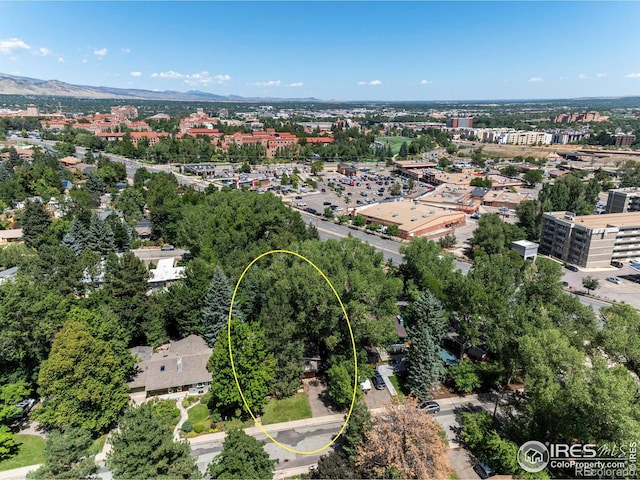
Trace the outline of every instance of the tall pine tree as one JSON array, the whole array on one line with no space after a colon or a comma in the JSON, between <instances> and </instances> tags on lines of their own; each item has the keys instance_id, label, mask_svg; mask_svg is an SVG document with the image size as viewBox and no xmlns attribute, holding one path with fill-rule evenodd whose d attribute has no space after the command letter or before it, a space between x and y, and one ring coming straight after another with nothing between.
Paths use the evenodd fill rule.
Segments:
<instances>
[{"instance_id":1,"label":"tall pine tree","mask_svg":"<svg viewBox=\"0 0 640 480\"><path fill-rule=\"evenodd\" d=\"M86 247L104 256L115 251L114 237L112 229L106 221L101 219L97 215L93 215L90 222L87 234Z\"/></svg>"},{"instance_id":2,"label":"tall pine tree","mask_svg":"<svg viewBox=\"0 0 640 480\"><path fill-rule=\"evenodd\" d=\"M81 254L85 247L88 235L88 231L87 228L81 220L77 218L75 218L72 223L69 231L63 238L62 244L69 248L77 255Z\"/></svg>"},{"instance_id":3,"label":"tall pine tree","mask_svg":"<svg viewBox=\"0 0 640 480\"><path fill-rule=\"evenodd\" d=\"M38 248L42 242L42 238L51 224L51 218L44 205L39 200L34 201L27 201L23 212L21 218L20 222L22 226L24 243L27 247L34 248Z\"/></svg>"},{"instance_id":4,"label":"tall pine tree","mask_svg":"<svg viewBox=\"0 0 640 480\"><path fill-rule=\"evenodd\" d=\"M440 380L444 374L444 367L440 352L440 343L445 330L446 322L445 313L440 303L430 291L426 290L410 307L408 313L408 321L407 326L411 347L407 356L407 386L415 396L421 400L426 400L431 398L432 389Z\"/></svg>"},{"instance_id":5,"label":"tall pine tree","mask_svg":"<svg viewBox=\"0 0 640 480\"><path fill-rule=\"evenodd\" d=\"M209 347L213 348L220 332L223 330L227 323L232 296L232 291L228 279L220 267L216 266L210 287L203 300L204 306L202 312L202 317L204 325L204 337ZM236 317L238 318L238 312L236 312Z\"/></svg>"}]
</instances>

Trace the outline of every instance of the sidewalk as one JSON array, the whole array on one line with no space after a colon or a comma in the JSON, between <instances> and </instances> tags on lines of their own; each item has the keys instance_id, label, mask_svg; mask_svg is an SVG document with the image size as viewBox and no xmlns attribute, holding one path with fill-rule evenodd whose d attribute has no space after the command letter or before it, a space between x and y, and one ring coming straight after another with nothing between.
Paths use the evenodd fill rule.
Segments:
<instances>
[{"instance_id":1,"label":"sidewalk","mask_svg":"<svg viewBox=\"0 0 640 480\"><path fill-rule=\"evenodd\" d=\"M0 472L0 480L22 480L26 478L27 473L28 473L39 468L41 465L33 465L29 466Z\"/></svg>"},{"instance_id":2,"label":"sidewalk","mask_svg":"<svg viewBox=\"0 0 640 480\"><path fill-rule=\"evenodd\" d=\"M267 432L272 433L286 430L324 425L344 421L344 414L335 414L326 416L299 420L275 424L267 425L263 427ZM226 435L225 431L216 433L203 435L187 439L192 447L198 445L206 443L220 441L224 439ZM245 428L244 432L251 436L263 433L264 432L257 426Z\"/></svg>"}]
</instances>

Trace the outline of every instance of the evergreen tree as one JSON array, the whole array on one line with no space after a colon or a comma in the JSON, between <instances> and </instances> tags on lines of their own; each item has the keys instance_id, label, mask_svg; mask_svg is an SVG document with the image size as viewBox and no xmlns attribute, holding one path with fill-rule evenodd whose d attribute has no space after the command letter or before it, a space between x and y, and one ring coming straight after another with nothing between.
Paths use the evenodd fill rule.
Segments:
<instances>
[{"instance_id":1,"label":"evergreen tree","mask_svg":"<svg viewBox=\"0 0 640 480\"><path fill-rule=\"evenodd\" d=\"M93 215L90 222L87 233L86 247L104 256L115 251L114 236L113 232L107 222L100 219L98 215Z\"/></svg>"},{"instance_id":2,"label":"evergreen tree","mask_svg":"<svg viewBox=\"0 0 640 480\"><path fill-rule=\"evenodd\" d=\"M86 183L84 185L84 189L91 193L95 197L102 195L106 192L106 186L104 180L99 176L91 172L87 177Z\"/></svg>"},{"instance_id":3,"label":"evergreen tree","mask_svg":"<svg viewBox=\"0 0 640 480\"><path fill-rule=\"evenodd\" d=\"M48 436L44 450L44 463L36 470L28 474L26 478L36 480L59 479L82 480L94 476L98 469L89 450L92 443L91 435L82 429L70 428L63 432L55 430Z\"/></svg>"},{"instance_id":4,"label":"evergreen tree","mask_svg":"<svg viewBox=\"0 0 640 480\"><path fill-rule=\"evenodd\" d=\"M113 479L172 478L200 478L201 474L197 468L195 458L191 457L188 443L184 441L174 443L172 430L170 424L163 419L157 411L155 402L148 402L136 407L129 406L120 422L118 432L114 433L111 440L112 450L107 456L106 464L113 474Z\"/></svg>"},{"instance_id":5,"label":"evergreen tree","mask_svg":"<svg viewBox=\"0 0 640 480\"><path fill-rule=\"evenodd\" d=\"M406 141L405 143L404 141L401 145L398 156L405 159L408 155L408 149Z\"/></svg>"},{"instance_id":6,"label":"evergreen tree","mask_svg":"<svg viewBox=\"0 0 640 480\"><path fill-rule=\"evenodd\" d=\"M431 397L431 390L444 375L444 368L440 353L440 340L445 332L445 314L441 304L432 293L427 290L409 307L407 328L411 345L407 358L407 385L415 396L423 401Z\"/></svg>"},{"instance_id":7,"label":"evergreen tree","mask_svg":"<svg viewBox=\"0 0 640 480\"><path fill-rule=\"evenodd\" d=\"M250 479L273 479L275 465L278 460L272 460L263 448L264 442L259 441L238 428L227 433L223 446L223 452L211 462L206 472L212 478L221 480Z\"/></svg>"},{"instance_id":8,"label":"evergreen tree","mask_svg":"<svg viewBox=\"0 0 640 480\"><path fill-rule=\"evenodd\" d=\"M371 420L371 415L366 405L361 401L357 401L354 405L344 436L343 453L351 460L355 460L357 449L362 443L370 426Z\"/></svg>"},{"instance_id":9,"label":"evergreen tree","mask_svg":"<svg viewBox=\"0 0 640 480\"><path fill-rule=\"evenodd\" d=\"M210 287L203 300L204 306L202 312L202 317L204 325L204 337L209 347L213 348L220 333L225 327L227 323L232 296L232 290L227 278L220 266L216 266Z\"/></svg>"},{"instance_id":10,"label":"evergreen tree","mask_svg":"<svg viewBox=\"0 0 640 480\"><path fill-rule=\"evenodd\" d=\"M119 251L125 251L130 248L131 240L131 233L129 227L116 215L112 213L105 219L113 234L114 247Z\"/></svg>"},{"instance_id":11,"label":"evergreen tree","mask_svg":"<svg viewBox=\"0 0 640 480\"><path fill-rule=\"evenodd\" d=\"M37 201L27 201L20 222L22 226L24 243L27 247L34 248L38 248L42 242L41 236L45 234L51 224L51 218L45 207L41 202Z\"/></svg>"},{"instance_id":12,"label":"evergreen tree","mask_svg":"<svg viewBox=\"0 0 640 480\"><path fill-rule=\"evenodd\" d=\"M63 238L63 245L71 249L76 255L80 255L84 249L87 241L88 233L86 226L77 218L72 221L70 230Z\"/></svg>"},{"instance_id":13,"label":"evergreen tree","mask_svg":"<svg viewBox=\"0 0 640 480\"><path fill-rule=\"evenodd\" d=\"M410 335L411 347L407 355L407 376L406 385L416 397L422 400L428 400L431 396L432 389L440 380L444 374L444 367L440 352L439 342L436 342L429 329L425 327Z\"/></svg>"}]
</instances>

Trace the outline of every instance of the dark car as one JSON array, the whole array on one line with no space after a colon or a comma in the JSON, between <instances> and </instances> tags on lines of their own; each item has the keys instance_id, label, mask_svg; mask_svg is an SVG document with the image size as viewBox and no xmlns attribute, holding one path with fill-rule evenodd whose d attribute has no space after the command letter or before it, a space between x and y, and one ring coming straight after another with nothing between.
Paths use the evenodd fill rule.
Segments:
<instances>
[{"instance_id":1,"label":"dark car","mask_svg":"<svg viewBox=\"0 0 640 480\"><path fill-rule=\"evenodd\" d=\"M384 390L386 387L383 377L378 373L372 378L374 386L377 390Z\"/></svg>"},{"instance_id":2,"label":"dark car","mask_svg":"<svg viewBox=\"0 0 640 480\"><path fill-rule=\"evenodd\" d=\"M428 401L421 403L418 407L418 409L424 411L428 413L434 414L440 412L440 406L437 402L433 401Z\"/></svg>"},{"instance_id":3,"label":"dark car","mask_svg":"<svg viewBox=\"0 0 640 480\"><path fill-rule=\"evenodd\" d=\"M310 208L306 208L305 211L311 214L317 215L318 213L315 209L308 207Z\"/></svg>"},{"instance_id":4,"label":"dark car","mask_svg":"<svg viewBox=\"0 0 640 480\"><path fill-rule=\"evenodd\" d=\"M323 202L324 207L325 206L328 206L332 204L330 203L332 202L327 201Z\"/></svg>"},{"instance_id":5,"label":"dark car","mask_svg":"<svg viewBox=\"0 0 640 480\"><path fill-rule=\"evenodd\" d=\"M296 201L297 200L300 200L304 197L300 196L295 196Z\"/></svg>"},{"instance_id":6,"label":"dark car","mask_svg":"<svg viewBox=\"0 0 640 480\"><path fill-rule=\"evenodd\" d=\"M478 462L474 467L474 471L483 479L489 478L490 477L494 475L494 473L493 469L484 463L482 462Z\"/></svg>"},{"instance_id":7,"label":"dark car","mask_svg":"<svg viewBox=\"0 0 640 480\"><path fill-rule=\"evenodd\" d=\"M166 246L161 247L161 251L171 251L175 250L175 247L172 245L164 245Z\"/></svg>"},{"instance_id":8,"label":"dark car","mask_svg":"<svg viewBox=\"0 0 640 480\"><path fill-rule=\"evenodd\" d=\"M20 401L20 402L16 404L16 407L20 409L17 413L12 416L12 419L16 420L24 418L31 410L36 404L36 399L31 398Z\"/></svg>"},{"instance_id":9,"label":"dark car","mask_svg":"<svg viewBox=\"0 0 640 480\"><path fill-rule=\"evenodd\" d=\"M568 264L564 267L571 271L578 272L579 270L577 266L570 264Z\"/></svg>"}]
</instances>

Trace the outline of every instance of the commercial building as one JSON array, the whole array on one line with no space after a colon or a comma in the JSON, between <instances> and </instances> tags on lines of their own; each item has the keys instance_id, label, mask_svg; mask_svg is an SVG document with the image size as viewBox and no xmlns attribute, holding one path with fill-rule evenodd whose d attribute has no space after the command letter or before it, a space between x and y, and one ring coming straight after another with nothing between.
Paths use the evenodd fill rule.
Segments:
<instances>
[{"instance_id":1,"label":"commercial building","mask_svg":"<svg viewBox=\"0 0 640 480\"><path fill-rule=\"evenodd\" d=\"M512 242L512 249L518 252L521 257L525 260L530 258L535 261L537 256L539 245L533 242L525 240L521 240Z\"/></svg>"},{"instance_id":2,"label":"commercial building","mask_svg":"<svg viewBox=\"0 0 640 480\"><path fill-rule=\"evenodd\" d=\"M548 255L569 263L588 268L608 267L612 261L623 261L640 257L640 212L577 216L570 212L558 212L544 213L543 218L540 248L540 253Z\"/></svg>"},{"instance_id":3,"label":"commercial building","mask_svg":"<svg viewBox=\"0 0 640 480\"><path fill-rule=\"evenodd\" d=\"M607 204L605 210L606 214L613 213L636 212L640 211L640 188L622 188L624 189L609 190L608 195Z\"/></svg>"},{"instance_id":4,"label":"commercial building","mask_svg":"<svg viewBox=\"0 0 640 480\"><path fill-rule=\"evenodd\" d=\"M446 121L446 126L449 128L472 128L473 124L473 118L471 117L462 118L458 117L454 117Z\"/></svg>"},{"instance_id":5,"label":"commercial building","mask_svg":"<svg viewBox=\"0 0 640 480\"><path fill-rule=\"evenodd\" d=\"M365 218L368 223L375 223L386 226L397 225L399 230L399 236L405 239L422 236L429 238L438 238L450 233L454 233L456 227L465 225L465 214L461 212L444 210L411 201L404 200L392 202L384 202L363 207L356 209L357 213Z\"/></svg>"}]
</instances>

